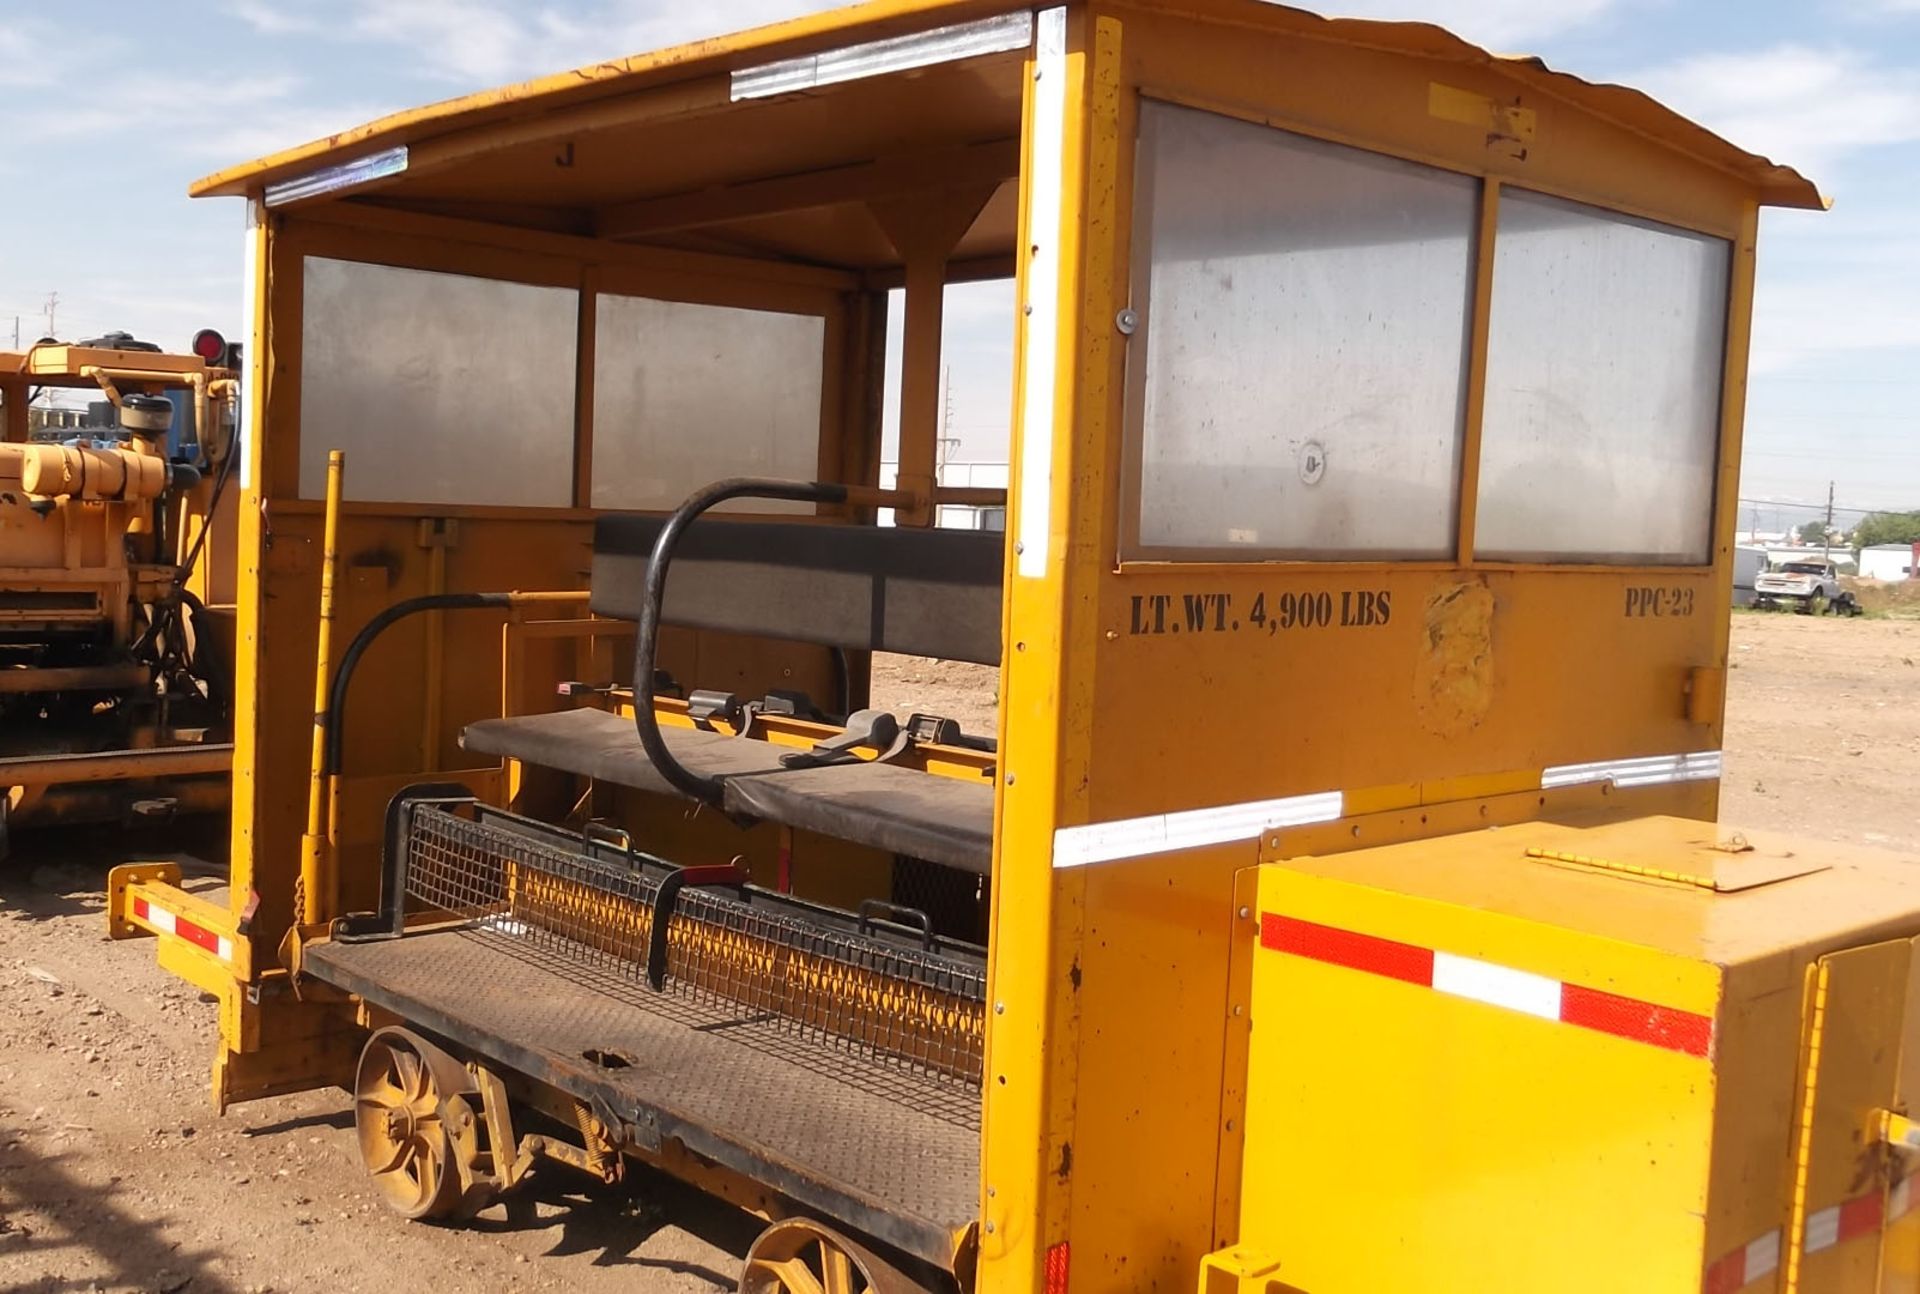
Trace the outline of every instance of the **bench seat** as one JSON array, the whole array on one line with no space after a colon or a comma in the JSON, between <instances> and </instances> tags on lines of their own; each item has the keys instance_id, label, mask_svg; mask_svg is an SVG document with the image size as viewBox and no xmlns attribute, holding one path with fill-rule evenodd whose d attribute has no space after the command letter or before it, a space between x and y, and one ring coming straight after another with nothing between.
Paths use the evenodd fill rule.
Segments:
<instances>
[{"instance_id":1,"label":"bench seat","mask_svg":"<svg viewBox=\"0 0 1920 1294\"><path fill-rule=\"evenodd\" d=\"M991 780L967 781L898 766L863 761L795 769L782 767L779 757L792 748L690 728L662 727L662 734L675 758L693 772L723 781L723 806L727 811L985 875L991 867L993 788ZM596 708L485 720L469 725L461 735L462 748L472 753L507 758L665 795L679 795L649 760L631 720Z\"/></svg>"}]
</instances>

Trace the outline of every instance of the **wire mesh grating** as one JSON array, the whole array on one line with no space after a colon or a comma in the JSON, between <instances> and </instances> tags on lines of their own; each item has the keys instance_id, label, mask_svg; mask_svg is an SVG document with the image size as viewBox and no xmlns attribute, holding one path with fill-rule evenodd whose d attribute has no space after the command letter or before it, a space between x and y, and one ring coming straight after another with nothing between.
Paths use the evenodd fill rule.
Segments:
<instances>
[{"instance_id":1,"label":"wire mesh grating","mask_svg":"<svg viewBox=\"0 0 1920 1294\"><path fill-rule=\"evenodd\" d=\"M859 926L852 917L826 924L762 891L689 887L679 895L669 917L665 985L656 993L645 981L648 952L663 865L630 865L591 855L551 829L493 812L477 821L437 804L409 805L404 840L409 908L462 921L471 933L646 1009L706 1029L724 1029L738 1041L970 1125L977 1124L984 1043L985 970L979 960L901 944Z\"/></svg>"}]
</instances>

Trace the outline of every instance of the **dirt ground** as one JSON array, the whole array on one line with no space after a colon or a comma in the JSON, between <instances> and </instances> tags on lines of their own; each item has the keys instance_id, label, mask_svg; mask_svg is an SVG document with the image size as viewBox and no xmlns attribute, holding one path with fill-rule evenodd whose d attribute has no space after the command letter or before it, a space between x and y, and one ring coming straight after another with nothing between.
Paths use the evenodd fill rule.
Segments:
<instances>
[{"instance_id":1,"label":"dirt ground","mask_svg":"<svg viewBox=\"0 0 1920 1294\"><path fill-rule=\"evenodd\" d=\"M589 1190L560 1169L542 1175L527 1198L457 1229L404 1224L375 1202L358 1161L345 1097L331 1092L260 1102L216 1118L206 1097L214 1008L156 966L150 942L108 943L101 914L104 869L122 856L160 857L156 842L183 848L196 886L218 885L219 870L193 857L217 852L191 841L151 842L112 837L22 839L20 853L0 873L0 1291L186 1291L190 1294L419 1289L477 1291L728 1291L757 1223L646 1173L612 1190ZM1920 780L1920 622L1745 614L1735 619L1723 815L1728 821L1920 852L1920 825L1906 796ZM892 659L877 671L876 700L956 716L970 731L991 732L991 672L911 659Z\"/></svg>"}]
</instances>

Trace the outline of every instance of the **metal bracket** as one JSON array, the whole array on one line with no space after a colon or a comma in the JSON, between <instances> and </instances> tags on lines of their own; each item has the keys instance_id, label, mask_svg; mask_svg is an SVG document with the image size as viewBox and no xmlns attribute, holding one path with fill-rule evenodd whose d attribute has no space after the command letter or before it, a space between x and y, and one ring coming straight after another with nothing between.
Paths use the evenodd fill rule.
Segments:
<instances>
[{"instance_id":1,"label":"metal bracket","mask_svg":"<svg viewBox=\"0 0 1920 1294\"><path fill-rule=\"evenodd\" d=\"M663 991L666 979L671 917L681 891L688 885L737 885L746 883L750 877L743 866L734 864L687 867L675 870L661 880L655 894L650 915L647 978L649 985L655 992Z\"/></svg>"},{"instance_id":2,"label":"metal bracket","mask_svg":"<svg viewBox=\"0 0 1920 1294\"><path fill-rule=\"evenodd\" d=\"M913 745L913 737L900 726L896 717L889 711L868 708L848 716L844 732L838 736L817 742L810 750L792 752L781 757L781 765L791 769L818 767L855 759L854 749L864 746L881 750L881 763L897 758Z\"/></svg>"}]
</instances>

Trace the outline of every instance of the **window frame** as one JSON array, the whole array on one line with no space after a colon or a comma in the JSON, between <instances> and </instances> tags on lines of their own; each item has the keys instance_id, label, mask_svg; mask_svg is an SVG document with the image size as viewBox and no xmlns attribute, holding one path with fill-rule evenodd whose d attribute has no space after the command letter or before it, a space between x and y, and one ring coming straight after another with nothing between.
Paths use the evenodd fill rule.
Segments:
<instances>
[{"instance_id":1,"label":"window frame","mask_svg":"<svg viewBox=\"0 0 1920 1294\"><path fill-rule=\"evenodd\" d=\"M1143 82L1122 96L1121 146L1128 230L1116 252L1116 285L1129 309L1150 292L1152 227L1149 191L1153 171L1142 142L1143 104L1165 103L1471 177L1479 185L1479 217L1472 269L1464 418L1461 434L1452 554L1442 558L1309 557L1225 549L1155 549L1140 544L1146 371L1145 328L1123 337L1119 406L1114 573L1150 573L1168 570L1226 573L1275 568L1299 571L1452 570L1691 574L1709 573L1722 563L1719 535L1727 462L1737 451L1742 403L1731 386L1736 348L1750 332L1750 312L1741 311L1741 295L1751 283L1750 210L1745 221L1722 225L1632 203L1604 193L1531 178L1521 182L1490 167L1398 145L1248 105ZM1722 320L1723 346L1716 378L1719 406L1707 503L1709 541L1704 562L1627 563L1573 558L1517 561L1482 558L1475 555L1494 267L1503 193L1510 188L1727 242L1731 251Z\"/></svg>"},{"instance_id":2,"label":"window frame","mask_svg":"<svg viewBox=\"0 0 1920 1294\"><path fill-rule=\"evenodd\" d=\"M260 496L293 513L318 512L323 502L301 497L300 465L304 371L304 268L309 257L571 290L578 296L573 409L558 412L571 430L572 482L569 501L554 505L345 500L351 510L369 515L550 518L595 516L591 501L593 356L598 293L605 291L669 301L815 315L825 319L818 479L842 480L843 462L858 468L859 457L842 436L843 403L859 393L849 386L848 358L857 340L848 334L862 280L845 271L714 253L677 253L405 213L319 208L276 218L268 271L277 283L266 324L271 369L263 369L262 419L271 430L259 441L253 486Z\"/></svg>"}]
</instances>

